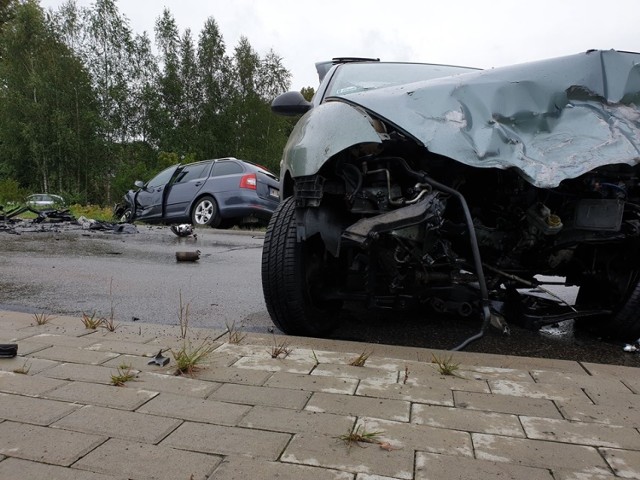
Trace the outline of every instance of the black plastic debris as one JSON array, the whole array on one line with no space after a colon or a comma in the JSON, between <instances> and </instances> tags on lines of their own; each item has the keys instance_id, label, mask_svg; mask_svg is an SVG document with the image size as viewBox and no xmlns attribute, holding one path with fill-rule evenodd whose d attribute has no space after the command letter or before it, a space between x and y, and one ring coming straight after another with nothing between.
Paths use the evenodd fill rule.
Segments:
<instances>
[{"instance_id":1,"label":"black plastic debris","mask_svg":"<svg viewBox=\"0 0 640 480\"><path fill-rule=\"evenodd\" d=\"M0 344L0 358L12 358L16 356L17 356L18 346L17 344Z\"/></svg>"},{"instance_id":2,"label":"black plastic debris","mask_svg":"<svg viewBox=\"0 0 640 480\"><path fill-rule=\"evenodd\" d=\"M154 359L148 362L148 366L153 364L164 367L165 366L169 363L170 359L168 357L164 357L162 354L162 350L160 350L156 356L155 355Z\"/></svg>"}]
</instances>

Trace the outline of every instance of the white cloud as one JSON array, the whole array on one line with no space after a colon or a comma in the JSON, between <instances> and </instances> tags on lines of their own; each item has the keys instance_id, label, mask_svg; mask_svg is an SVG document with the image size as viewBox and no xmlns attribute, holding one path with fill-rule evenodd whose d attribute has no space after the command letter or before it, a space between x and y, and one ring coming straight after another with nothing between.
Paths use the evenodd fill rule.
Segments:
<instances>
[{"instance_id":1,"label":"white cloud","mask_svg":"<svg viewBox=\"0 0 640 480\"><path fill-rule=\"evenodd\" d=\"M392 1L368 0L322 0L313 2L304 0L213 0L121 0L118 4L120 10L130 21L134 32L148 31L153 37L153 25L165 7L170 10L181 30L189 28L196 39L207 17L213 17L219 25L229 52L233 50L241 35L246 36L255 50L262 55L272 48L283 58L284 65L293 73L293 89L318 85L314 62L338 56L355 56L378 57L384 60L456 64L487 68L577 53L593 48L640 51L640 36L637 32L637 20L640 16L640 2L632 0L539 0L528 2L509 0L493 0L484 3L476 0L439 1L429 0ZM41 6L56 8L65 0L41 0ZM90 5L93 0L78 0L78 5Z\"/></svg>"}]
</instances>

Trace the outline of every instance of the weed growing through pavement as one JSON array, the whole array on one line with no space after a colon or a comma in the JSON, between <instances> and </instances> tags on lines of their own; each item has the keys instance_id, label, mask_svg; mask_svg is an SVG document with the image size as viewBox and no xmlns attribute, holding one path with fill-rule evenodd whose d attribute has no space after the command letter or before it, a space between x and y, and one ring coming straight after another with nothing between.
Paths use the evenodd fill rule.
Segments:
<instances>
[{"instance_id":1,"label":"weed growing through pavement","mask_svg":"<svg viewBox=\"0 0 640 480\"><path fill-rule=\"evenodd\" d=\"M274 345L272 348L270 353L272 358L279 358L282 354L282 358L286 358L290 354L292 350L289 346L288 342L284 339L281 343L277 341L274 334Z\"/></svg>"},{"instance_id":2,"label":"weed growing through pavement","mask_svg":"<svg viewBox=\"0 0 640 480\"><path fill-rule=\"evenodd\" d=\"M55 317L49 314L45 313L37 313L33 315L34 321L35 319L36 324L40 326L45 325L55 318Z\"/></svg>"},{"instance_id":3,"label":"weed growing through pavement","mask_svg":"<svg viewBox=\"0 0 640 480\"><path fill-rule=\"evenodd\" d=\"M31 367L26 360L25 361L22 366L17 368L13 370L13 373L18 374L22 374L27 375Z\"/></svg>"},{"instance_id":4,"label":"weed growing through pavement","mask_svg":"<svg viewBox=\"0 0 640 480\"><path fill-rule=\"evenodd\" d=\"M115 332L116 330L120 325L121 324L116 324L112 316L108 319L101 318L102 322L101 327L106 329L111 332Z\"/></svg>"},{"instance_id":5,"label":"weed growing through pavement","mask_svg":"<svg viewBox=\"0 0 640 480\"><path fill-rule=\"evenodd\" d=\"M241 343L246 336L246 334L240 332L235 326L235 321L230 325L226 323L227 331L229 338L229 343L237 345Z\"/></svg>"},{"instance_id":6,"label":"weed growing through pavement","mask_svg":"<svg viewBox=\"0 0 640 480\"><path fill-rule=\"evenodd\" d=\"M91 316L90 316L84 312L82 314L82 322L86 329L92 329L94 330L101 326L104 322L104 318L96 318L96 314L95 310Z\"/></svg>"},{"instance_id":7,"label":"weed growing through pavement","mask_svg":"<svg viewBox=\"0 0 640 480\"><path fill-rule=\"evenodd\" d=\"M177 367L175 375L191 375L201 368L201 365L208 355L215 349L215 345L209 339L205 339L199 346L194 347L189 343L185 341L179 350L170 350L176 362Z\"/></svg>"},{"instance_id":8,"label":"weed growing through pavement","mask_svg":"<svg viewBox=\"0 0 640 480\"><path fill-rule=\"evenodd\" d=\"M136 375L133 371L131 365L121 364L117 369L117 373L111 375L111 381L112 385L117 386L124 386L126 382L130 381L135 379Z\"/></svg>"},{"instance_id":9,"label":"weed growing through pavement","mask_svg":"<svg viewBox=\"0 0 640 480\"><path fill-rule=\"evenodd\" d=\"M182 339L186 339L188 331L189 320L190 304L189 302L183 304L183 300L181 290L179 292L179 308L178 317Z\"/></svg>"},{"instance_id":10,"label":"weed growing through pavement","mask_svg":"<svg viewBox=\"0 0 640 480\"><path fill-rule=\"evenodd\" d=\"M455 373L459 368L459 363L453 363L453 358L451 354L448 358L443 357L443 358L436 357L433 353L432 355L432 363L435 363L437 365L439 373L446 376L459 376Z\"/></svg>"},{"instance_id":11,"label":"weed growing through pavement","mask_svg":"<svg viewBox=\"0 0 640 480\"><path fill-rule=\"evenodd\" d=\"M357 357L352 360L349 364L349 365L359 367L363 367L368 359L372 353L373 352L368 352L365 350Z\"/></svg>"},{"instance_id":12,"label":"weed growing through pavement","mask_svg":"<svg viewBox=\"0 0 640 480\"><path fill-rule=\"evenodd\" d=\"M113 297L113 292L112 287L113 281L113 277L111 277L110 280L109 292L110 306L110 312L109 319L104 321L104 325L109 331L114 332L118 325L115 324L115 309Z\"/></svg>"},{"instance_id":13,"label":"weed growing through pavement","mask_svg":"<svg viewBox=\"0 0 640 480\"><path fill-rule=\"evenodd\" d=\"M405 365L404 372L403 380L403 384L406 384L408 380L409 376L409 369L407 365Z\"/></svg>"},{"instance_id":14,"label":"weed growing through pavement","mask_svg":"<svg viewBox=\"0 0 640 480\"><path fill-rule=\"evenodd\" d=\"M373 431L371 432L367 431L365 425L359 424L353 431L349 431L345 434L338 437L338 438L346 443L349 450L353 444L363 447L361 444L382 444L378 437L384 432L380 431Z\"/></svg>"}]
</instances>

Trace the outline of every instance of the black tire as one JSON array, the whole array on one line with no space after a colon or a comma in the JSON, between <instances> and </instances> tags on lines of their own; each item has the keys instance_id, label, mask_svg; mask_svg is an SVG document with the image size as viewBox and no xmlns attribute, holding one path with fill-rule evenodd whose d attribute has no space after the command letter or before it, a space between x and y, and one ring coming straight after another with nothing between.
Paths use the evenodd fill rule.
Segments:
<instances>
[{"instance_id":1,"label":"black tire","mask_svg":"<svg viewBox=\"0 0 640 480\"><path fill-rule=\"evenodd\" d=\"M192 219L192 223L196 226L204 226L217 227L221 220L217 204L214 198L208 195L202 197L194 204L191 215Z\"/></svg>"},{"instance_id":2,"label":"black tire","mask_svg":"<svg viewBox=\"0 0 640 480\"><path fill-rule=\"evenodd\" d=\"M640 270L636 267L638 263L638 255L622 247L619 252L608 255L605 267L601 269L597 278L592 278L583 283L579 291L576 304L582 307L607 309L612 310L612 314L606 316L588 317L577 322L577 325L607 337L630 341L636 340L640 335Z\"/></svg>"},{"instance_id":3,"label":"black tire","mask_svg":"<svg viewBox=\"0 0 640 480\"><path fill-rule=\"evenodd\" d=\"M294 197L290 197L281 202L270 220L265 237L262 259L262 282L264 296L268 311L274 324L286 334L317 337L324 336L332 330L337 322L337 314L342 306L342 302L322 299L320 294L328 282L331 270L323 267L327 253L319 236L298 242L297 234Z\"/></svg>"}]
</instances>

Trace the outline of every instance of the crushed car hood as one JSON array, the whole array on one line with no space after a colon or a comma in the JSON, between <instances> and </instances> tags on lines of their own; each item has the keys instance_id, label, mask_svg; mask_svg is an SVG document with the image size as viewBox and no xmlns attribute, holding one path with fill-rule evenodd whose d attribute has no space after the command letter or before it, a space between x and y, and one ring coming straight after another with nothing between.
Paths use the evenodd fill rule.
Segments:
<instances>
[{"instance_id":1,"label":"crushed car hood","mask_svg":"<svg viewBox=\"0 0 640 480\"><path fill-rule=\"evenodd\" d=\"M640 53L595 50L582 54L464 74L357 93L331 99L358 105L393 124L423 144L429 151L446 156L473 167L508 169L515 168L533 185L546 188L557 186L563 179L574 178L599 166L623 163L633 165L640 163Z\"/></svg>"}]
</instances>

